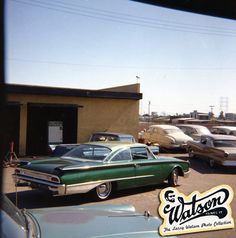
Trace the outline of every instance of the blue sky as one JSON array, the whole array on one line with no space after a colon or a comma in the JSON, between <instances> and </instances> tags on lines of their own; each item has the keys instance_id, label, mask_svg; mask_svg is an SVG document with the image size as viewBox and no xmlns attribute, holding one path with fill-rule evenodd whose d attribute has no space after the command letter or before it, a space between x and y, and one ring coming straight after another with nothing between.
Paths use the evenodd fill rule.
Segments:
<instances>
[{"instance_id":1,"label":"blue sky","mask_svg":"<svg viewBox=\"0 0 236 238\"><path fill-rule=\"evenodd\" d=\"M6 0L6 78L8 83L24 84L76 88L99 89L135 83L137 82L136 76L140 77L141 90L144 99L140 102L140 113L148 112L148 102L151 101L151 110L161 114L189 113L194 110L205 112L210 111L210 105L214 105L214 113L219 114L220 106L226 106L221 101L222 96L228 103L228 112L236 112L235 76L236 72L236 21L225 19L183 12L125 0L49 0ZM226 111L226 107L221 108Z\"/></svg>"}]
</instances>

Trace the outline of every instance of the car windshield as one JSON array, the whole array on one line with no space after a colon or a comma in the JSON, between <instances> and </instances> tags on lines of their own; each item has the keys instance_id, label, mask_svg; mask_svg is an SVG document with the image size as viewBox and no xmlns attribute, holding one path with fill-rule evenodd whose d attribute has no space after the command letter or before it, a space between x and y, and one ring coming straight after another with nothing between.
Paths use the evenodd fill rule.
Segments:
<instances>
[{"instance_id":1,"label":"car windshield","mask_svg":"<svg viewBox=\"0 0 236 238\"><path fill-rule=\"evenodd\" d=\"M236 147L236 140L216 140L213 142L215 147Z\"/></svg>"},{"instance_id":2,"label":"car windshield","mask_svg":"<svg viewBox=\"0 0 236 238\"><path fill-rule=\"evenodd\" d=\"M167 134L170 134L177 133L181 132L181 130L177 128L175 129L176 128L172 129L166 129L163 131Z\"/></svg>"},{"instance_id":3,"label":"car windshield","mask_svg":"<svg viewBox=\"0 0 236 238\"><path fill-rule=\"evenodd\" d=\"M123 142L132 142L135 140L131 137L120 137L120 141Z\"/></svg>"},{"instance_id":4,"label":"car windshield","mask_svg":"<svg viewBox=\"0 0 236 238\"><path fill-rule=\"evenodd\" d=\"M119 141L119 140L118 136L108 135L98 134L94 134L96 135L93 135L90 141Z\"/></svg>"},{"instance_id":5,"label":"car windshield","mask_svg":"<svg viewBox=\"0 0 236 238\"><path fill-rule=\"evenodd\" d=\"M75 147L77 146L68 146L58 145L60 146L56 146L53 152L52 151L51 157L60 157L62 156Z\"/></svg>"},{"instance_id":6,"label":"car windshield","mask_svg":"<svg viewBox=\"0 0 236 238\"><path fill-rule=\"evenodd\" d=\"M68 152L61 158L66 159L83 159L88 160L103 161L111 152L111 150L105 146L88 144L82 144Z\"/></svg>"},{"instance_id":7,"label":"car windshield","mask_svg":"<svg viewBox=\"0 0 236 238\"><path fill-rule=\"evenodd\" d=\"M25 216L23 214L21 210L20 210L15 206L13 204L5 195L2 195L1 198L1 212L3 212L5 213L14 220L17 224L25 229L26 229L27 225L26 224Z\"/></svg>"}]
</instances>

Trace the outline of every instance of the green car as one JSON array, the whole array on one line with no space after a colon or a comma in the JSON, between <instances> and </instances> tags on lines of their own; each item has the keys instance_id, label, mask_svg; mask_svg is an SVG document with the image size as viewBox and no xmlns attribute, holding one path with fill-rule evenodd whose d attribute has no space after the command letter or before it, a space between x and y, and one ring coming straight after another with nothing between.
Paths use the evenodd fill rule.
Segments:
<instances>
[{"instance_id":1,"label":"green car","mask_svg":"<svg viewBox=\"0 0 236 238\"><path fill-rule=\"evenodd\" d=\"M178 182L178 176L185 176L189 174L189 162L173 158L163 157L156 157L145 144L133 143L91 142L89 143L81 144L59 158L51 158L43 160L37 160L21 164L15 171L13 175L16 183L27 182L33 188L46 189L51 191L55 195L66 195L92 192L98 200L103 200L108 198L114 191L136 187L144 186L162 183L167 179L170 186L176 186Z\"/></svg>"}]
</instances>

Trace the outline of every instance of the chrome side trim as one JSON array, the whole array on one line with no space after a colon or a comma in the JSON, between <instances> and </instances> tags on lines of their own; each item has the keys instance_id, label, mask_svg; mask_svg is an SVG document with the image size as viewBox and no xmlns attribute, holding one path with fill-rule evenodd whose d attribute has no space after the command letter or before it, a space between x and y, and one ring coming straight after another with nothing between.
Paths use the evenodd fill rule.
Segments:
<instances>
[{"instance_id":1,"label":"chrome side trim","mask_svg":"<svg viewBox=\"0 0 236 238\"><path fill-rule=\"evenodd\" d=\"M86 193L90 191L100 185L104 183L120 181L134 179L146 178L156 176L154 175L143 175L141 176L137 176L122 178L108 179L96 181L81 183L74 184L68 185L67 186L66 190L66 194L81 193Z\"/></svg>"},{"instance_id":2,"label":"chrome side trim","mask_svg":"<svg viewBox=\"0 0 236 238\"><path fill-rule=\"evenodd\" d=\"M222 165L225 166L236 166L236 161L231 161L227 160L219 163Z\"/></svg>"},{"instance_id":3,"label":"chrome side trim","mask_svg":"<svg viewBox=\"0 0 236 238\"><path fill-rule=\"evenodd\" d=\"M103 165L83 166L69 166L62 168L58 168L63 171L74 170L80 170L97 169L101 169L113 167L128 167L128 166L132 167L133 166L134 168L136 163L124 164L107 163L104 163Z\"/></svg>"},{"instance_id":4,"label":"chrome side trim","mask_svg":"<svg viewBox=\"0 0 236 238\"><path fill-rule=\"evenodd\" d=\"M81 193L86 193L90 191L100 185L104 183L111 182L121 181L126 180L135 179L139 179L147 177L152 177L156 175L144 175L142 176L137 176L122 178L111 179L95 181L88 182L82 183L77 184L67 185L66 192L66 194Z\"/></svg>"},{"instance_id":5,"label":"chrome side trim","mask_svg":"<svg viewBox=\"0 0 236 238\"><path fill-rule=\"evenodd\" d=\"M14 180L16 181L20 181L22 180L28 182L33 182L33 183L45 185L51 191L55 193L55 195L67 195L79 193L86 193L90 191L100 185L107 182L111 182L127 180L134 179L139 179L147 177L152 177L156 175L148 175L136 176L121 178L110 179L104 180L93 181L81 183L73 184L69 185L52 183L47 181L39 180L36 178L26 177L18 175L13 175Z\"/></svg>"}]
</instances>

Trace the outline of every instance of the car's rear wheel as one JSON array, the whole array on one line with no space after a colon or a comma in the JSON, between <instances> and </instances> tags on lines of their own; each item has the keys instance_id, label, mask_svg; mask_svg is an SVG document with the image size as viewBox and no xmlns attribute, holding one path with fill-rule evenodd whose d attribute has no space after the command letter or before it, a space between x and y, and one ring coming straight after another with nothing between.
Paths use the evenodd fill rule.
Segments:
<instances>
[{"instance_id":1,"label":"car's rear wheel","mask_svg":"<svg viewBox=\"0 0 236 238\"><path fill-rule=\"evenodd\" d=\"M111 196L112 192L112 183L110 182L106 182L108 183L104 183L98 186L94 189L94 194L97 200L103 200L107 199Z\"/></svg>"},{"instance_id":2,"label":"car's rear wheel","mask_svg":"<svg viewBox=\"0 0 236 238\"><path fill-rule=\"evenodd\" d=\"M168 182L169 186L174 187L176 187L178 184L178 174L179 176L178 170L176 167L170 174L168 178Z\"/></svg>"}]
</instances>

